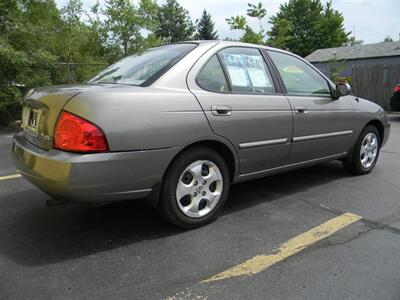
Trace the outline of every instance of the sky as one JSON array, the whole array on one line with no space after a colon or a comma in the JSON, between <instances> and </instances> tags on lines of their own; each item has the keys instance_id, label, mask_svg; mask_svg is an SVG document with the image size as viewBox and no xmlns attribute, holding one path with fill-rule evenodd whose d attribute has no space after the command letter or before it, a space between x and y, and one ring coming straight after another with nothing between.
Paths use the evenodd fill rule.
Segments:
<instances>
[{"instance_id":1,"label":"sky","mask_svg":"<svg viewBox=\"0 0 400 300\"><path fill-rule=\"evenodd\" d=\"M400 0L333 0L333 8L342 12L346 31L351 31L357 40L363 40L365 44L379 42L383 40L386 36L390 36L395 40L399 40L400 28ZM215 23L215 28L218 32L220 40L226 37L237 38L241 35L239 31L231 31L225 20L227 17L239 15L246 15L247 2L257 3L261 0L252 1L248 0L178 0L178 2L188 10L193 21L200 18L203 8L210 12ZM267 1L261 1L266 9L268 18L276 14L280 5L288 0L269 0ZM84 4L85 9L89 9L97 0L82 0ZM248 18L250 26L256 29L258 28L258 21L252 18ZM64 6L68 0L55 0L59 7ZM270 24L265 19L263 26L269 30ZM163 3L163 0L158 0L159 5ZM324 3L328 0L321 0ZM101 3L105 1L99 0Z\"/></svg>"}]
</instances>

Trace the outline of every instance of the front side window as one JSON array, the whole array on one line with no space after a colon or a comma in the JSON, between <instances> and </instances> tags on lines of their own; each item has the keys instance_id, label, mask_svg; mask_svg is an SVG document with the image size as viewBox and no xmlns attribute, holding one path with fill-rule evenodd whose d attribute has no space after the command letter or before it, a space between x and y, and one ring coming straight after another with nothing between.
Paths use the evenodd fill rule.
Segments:
<instances>
[{"instance_id":1,"label":"front side window","mask_svg":"<svg viewBox=\"0 0 400 300\"><path fill-rule=\"evenodd\" d=\"M174 44L147 49L143 53L130 56L121 60L102 71L95 77L87 82L90 84L99 84L103 83L108 84L116 84L139 85L145 84L155 78L160 76L198 45L191 43L183 43L181 44Z\"/></svg>"},{"instance_id":2,"label":"front side window","mask_svg":"<svg viewBox=\"0 0 400 300\"><path fill-rule=\"evenodd\" d=\"M311 95L315 96L322 95L326 96L331 94L328 82L310 66L301 60L291 55L273 51L267 51L275 64L286 88L288 94L295 95Z\"/></svg>"},{"instance_id":3,"label":"front side window","mask_svg":"<svg viewBox=\"0 0 400 300\"><path fill-rule=\"evenodd\" d=\"M231 47L218 52L227 71L231 85L232 92L256 93L267 94L275 94L276 92L275 88L272 82L272 79L263 57L258 49L253 48L235 47Z\"/></svg>"},{"instance_id":4,"label":"front side window","mask_svg":"<svg viewBox=\"0 0 400 300\"><path fill-rule=\"evenodd\" d=\"M197 78L197 82L201 88L211 91L220 92L225 92L229 91L228 85L226 79L219 61L215 54L207 63L200 72Z\"/></svg>"}]
</instances>

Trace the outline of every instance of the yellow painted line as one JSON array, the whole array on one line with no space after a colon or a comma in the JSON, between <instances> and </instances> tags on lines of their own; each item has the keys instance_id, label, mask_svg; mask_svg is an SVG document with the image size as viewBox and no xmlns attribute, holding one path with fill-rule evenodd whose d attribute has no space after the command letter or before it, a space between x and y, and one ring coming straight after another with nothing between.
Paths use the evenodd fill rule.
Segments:
<instances>
[{"instance_id":1,"label":"yellow painted line","mask_svg":"<svg viewBox=\"0 0 400 300\"><path fill-rule=\"evenodd\" d=\"M22 176L19 174L12 174L14 175L0 176L0 181L5 180L20 178Z\"/></svg>"},{"instance_id":2,"label":"yellow painted line","mask_svg":"<svg viewBox=\"0 0 400 300\"><path fill-rule=\"evenodd\" d=\"M201 282L209 282L226 279L233 277L254 275L291 256L299 252L321 240L326 238L341 229L361 219L363 217L350 213L345 213L322 224L289 240L281 245L277 251L273 254L258 255L240 264L220 273L215 275L210 278Z\"/></svg>"}]
</instances>

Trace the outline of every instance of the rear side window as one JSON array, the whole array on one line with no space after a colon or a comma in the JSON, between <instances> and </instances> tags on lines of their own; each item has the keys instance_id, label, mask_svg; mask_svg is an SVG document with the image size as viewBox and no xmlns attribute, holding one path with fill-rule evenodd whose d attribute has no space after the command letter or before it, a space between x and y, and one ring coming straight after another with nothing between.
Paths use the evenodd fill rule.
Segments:
<instances>
[{"instance_id":1,"label":"rear side window","mask_svg":"<svg viewBox=\"0 0 400 300\"><path fill-rule=\"evenodd\" d=\"M315 96L322 95L326 96L331 94L328 82L317 72L307 64L294 56L283 53L272 51L268 52L277 68L285 86L288 94L295 95L313 95Z\"/></svg>"},{"instance_id":2,"label":"rear side window","mask_svg":"<svg viewBox=\"0 0 400 300\"><path fill-rule=\"evenodd\" d=\"M207 63L200 72L197 78L197 82L199 86L206 90L217 92L228 92L229 90L227 82L221 66L219 60L215 54Z\"/></svg>"},{"instance_id":3,"label":"rear side window","mask_svg":"<svg viewBox=\"0 0 400 300\"><path fill-rule=\"evenodd\" d=\"M232 88L232 92L264 94L275 94L276 92L274 85L273 85L271 76L263 57L258 49L241 47L232 47L222 50L219 54L223 63L226 68Z\"/></svg>"}]
</instances>

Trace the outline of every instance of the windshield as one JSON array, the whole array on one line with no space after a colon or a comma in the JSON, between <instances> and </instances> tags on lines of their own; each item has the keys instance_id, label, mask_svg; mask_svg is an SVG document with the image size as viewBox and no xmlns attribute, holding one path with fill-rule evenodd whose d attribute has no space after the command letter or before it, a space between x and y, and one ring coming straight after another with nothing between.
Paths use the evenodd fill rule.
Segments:
<instances>
[{"instance_id":1,"label":"windshield","mask_svg":"<svg viewBox=\"0 0 400 300\"><path fill-rule=\"evenodd\" d=\"M143 53L130 56L121 60L102 71L95 77L87 82L90 84L96 84L100 83L115 84L140 85L144 85L148 82L152 82L153 78L158 78L177 62L197 46L197 44L191 43L182 43L162 46L145 50Z\"/></svg>"}]
</instances>

